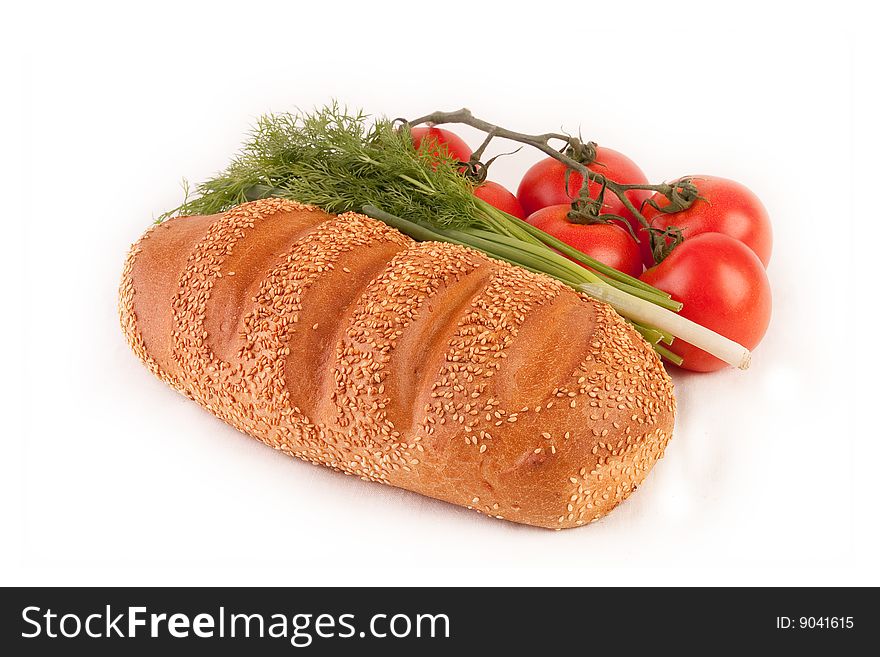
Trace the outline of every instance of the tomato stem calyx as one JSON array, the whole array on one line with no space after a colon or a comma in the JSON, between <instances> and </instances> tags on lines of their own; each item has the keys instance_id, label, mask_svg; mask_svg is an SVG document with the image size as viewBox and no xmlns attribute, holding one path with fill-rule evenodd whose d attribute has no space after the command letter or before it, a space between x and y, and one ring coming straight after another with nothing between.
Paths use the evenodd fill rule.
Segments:
<instances>
[{"instance_id":1,"label":"tomato stem calyx","mask_svg":"<svg viewBox=\"0 0 880 657\"><path fill-rule=\"evenodd\" d=\"M699 191L692 178L686 177L669 184L660 185L665 188L662 192L669 202L661 207L654 199L648 198L643 202L641 210L647 205L664 214L672 214L687 209L697 200L705 200L699 193ZM685 239L682 230L675 226L668 226L662 229L648 225L646 229L648 233L649 244L652 257L655 264L662 262Z\"/></svg>"},{"instance_id":2,"label":"tomato stem calyx","mask_svg":"<svg viewBox=\"0 0 880 657\"><path fill-rule=\"evenodd\" d=\"M685 240L682 230L675 226L669 226L665 228L659 228L651 227L647 228L649 235L651 254L655 264L660 264L678 246Z\"/></svg>"}]
</instances>

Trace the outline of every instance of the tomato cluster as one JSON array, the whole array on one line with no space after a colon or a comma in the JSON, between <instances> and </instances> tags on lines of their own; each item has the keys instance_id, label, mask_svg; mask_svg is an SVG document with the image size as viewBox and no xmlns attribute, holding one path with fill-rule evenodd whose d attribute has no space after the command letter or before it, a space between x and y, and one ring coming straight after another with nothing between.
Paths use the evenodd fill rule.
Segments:
<instances>
[{"instance_id":1,"label":"tomato cluster","mask_svg":"<svg viewBox=\"0 0 880 657\"><path fill-rule=\"evenodd\" d=\"M758 197L736 181L712 176L687 176L697 189L698 197L688 208L675 212L662 211L670 204L666 196L646 190L627 190L627 198L648 223L644 226L616 195L605 191L602 214L615 215L619 220L589 223L573 221L569 215L584 178L572 170L566 183L566 165L548 156L525 172L515 196L500 184L488 180L475 188L475 195L503 211L523 219L595 259L665 291L684 304L680 314L751 349L761 341L770 321L771 295L766 271L772 247L772 233L768 214ZM649 182L640 168L626 156L609 148L597 147L595 160L587 167L617 183L642 185ZM473 153L461 138L447 130L432 127L412 129L416 148L448 149L448 153L464 163ZM678 338L669 349L683 359L682 368L704 372L726 368L726 363ZM663 235L669 253L657 264L648 231ZM597 181L588 181L589 196L596 199L601 186ZM676 229L683 239L676 246L669 236Z\"/></svg>"}]
</instances>

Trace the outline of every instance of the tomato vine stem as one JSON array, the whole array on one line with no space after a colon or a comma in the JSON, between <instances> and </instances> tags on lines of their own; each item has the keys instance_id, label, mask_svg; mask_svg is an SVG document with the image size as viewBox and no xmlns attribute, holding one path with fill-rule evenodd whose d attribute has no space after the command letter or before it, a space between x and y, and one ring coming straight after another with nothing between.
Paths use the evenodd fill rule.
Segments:
<instances>
[{"instance_id":1,"label":"tomato vine stem","mask_svg":"<svg viewBox=\"0 0 880 657\"><path fill-rule=\"evenodd\" d=\"M679 230L673 226L660 231L652 227L642 212L643 207L636 207L626 193L635 190L651 191L665 196L669 202L661 211L671 213L686 209L699 197L693 181L686 177L672 183L646 184L625 184L614 181L588 167L597 157L597 143L590 141L584 142L581 138L562 133L550 132L539 134L522 133L499 126L474 116L468 108L452 111L436 111L405 123L411 128L420 125L463 124L484 132L486 136L481 144L473 153L469 162L465 163L472 172L481 168L484 178L487 165L480 162L485 151L494 138L503 138L533 147L562 163L570 170L581 175L582 181L568 217L573 223L585 223L606 222L611 219L624 221L635 240L640 241L626 221L619 216L601 213L605 192L611 191L644 228L650 240L651 251L655 254L657 263L668 251L667 239L672 240L674 247L683 239ZM590 197L589 182L597 183L600 187L596 198ZM558 148L551 142L562 142Z\"/></svg>"}]
</instances>

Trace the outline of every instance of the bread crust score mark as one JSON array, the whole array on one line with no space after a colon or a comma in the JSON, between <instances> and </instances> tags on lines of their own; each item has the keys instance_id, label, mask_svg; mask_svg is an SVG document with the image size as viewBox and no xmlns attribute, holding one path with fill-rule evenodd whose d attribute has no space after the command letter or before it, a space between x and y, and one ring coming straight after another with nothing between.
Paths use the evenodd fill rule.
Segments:
<instances>
[{"instance_id":1,"label":"bread crust score mark","mask_svg":"<svg viewBox=\"0 0 880 657\"><path fill-rule=\"evenodd\" d=\"M121 326L132 349L156 376L238 429L285 453L369 480L404 488L515 522L557 529L579 526L602 517L635 490L664 451L672 432L675 408L672 383L651 347L611 309L555 281L454 245L415 242L382 223L359 214L329 215L319 209L280 199L264 199L209 217L181 217L153 227L133 246L124 267L119 299Z\"/></svg>"}]
</instances>

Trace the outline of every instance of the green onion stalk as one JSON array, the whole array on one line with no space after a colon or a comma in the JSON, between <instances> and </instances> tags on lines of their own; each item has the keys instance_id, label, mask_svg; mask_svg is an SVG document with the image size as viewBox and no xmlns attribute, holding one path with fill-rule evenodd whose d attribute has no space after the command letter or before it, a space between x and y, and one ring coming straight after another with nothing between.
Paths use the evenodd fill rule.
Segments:
<instances>
[{"instance_id":1,"label":"green onion stalk","mask_svg":"<svg viewBox=\"0 0 880 657\"><path fill-rule=\"evenodd\" d=\"M503 130L472 118L470 112L428 115L435 118L463 118L487 132L487 138L470 163L458 162L443 149L414 149L408 123L369 116L334 103L312 112L272 114L261 117L243 148L224 171L198 185L192 196L187 185L184 203L161 216L159 221L174 215L201 215L219 213L241 203L267 197L282 197L317 206L331 213L359 212L382 221L418 241L436 241L462 245L482 251L489 256L552 277L585 294L611 305L665 359L680 364L682 359L666 348L677 336L738 368L747 368L750 356L747 349L677 314L683 306L666 293L598 261L520 219L495 208L472 194L481 177L466 174L478 170L484 178L486 167L478 161L493 135L525 142L574 162L573 170L588 170L567 155L540 146L555 138L565 138L577 147L579 140L552 134L533 137ZM665 185L644 187L658 190L678 202L682 189ZM612 181L603 181L602 191L625 192L632 186L618 186Z\"/></svg>"}]
</instances>

